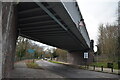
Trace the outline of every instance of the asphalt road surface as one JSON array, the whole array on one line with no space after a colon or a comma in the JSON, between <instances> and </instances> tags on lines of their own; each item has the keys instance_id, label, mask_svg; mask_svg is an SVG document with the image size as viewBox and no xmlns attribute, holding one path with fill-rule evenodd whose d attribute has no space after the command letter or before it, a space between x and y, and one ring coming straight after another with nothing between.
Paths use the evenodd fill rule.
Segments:
<instances>
[{"instance_id":1,"label":"asphalt road surface","mask_svg":"<svg viewBox=\"0 0 120 80\"><path fill-rule=\"evenodd\" d=\"M66 66L61 64L57 64L42 60L39 60L35 62L38 64L40 64L38 65L46 69L47 70L48 70L56 74L66 78L117 78L120 76L113 74L105 73L92 71L80 69L73 68L69 66Z\"/></svg>"}]
</instances>

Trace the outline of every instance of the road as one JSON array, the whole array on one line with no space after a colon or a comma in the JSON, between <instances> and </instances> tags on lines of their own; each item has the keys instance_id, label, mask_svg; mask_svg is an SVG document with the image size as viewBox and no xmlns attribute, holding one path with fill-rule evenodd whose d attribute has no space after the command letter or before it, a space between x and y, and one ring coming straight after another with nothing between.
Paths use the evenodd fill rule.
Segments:
<instances>
[{"instance_id":1,"label":"road","mask_svg":"<svg viewBox=\"0 0 120 80\"><path fill-rule=\"evenodd\" d=\"M49 71L41 68L39 69L28 68L24 60L22 61L17 62L14 64L14 68L11 72L9 76L10 79L4 79L7 80L43 80L51 78L63 78L63 77L58 75L54 73L52 73Z\"/></svg>"},{"instance_id":2,"label":"road","mask_svg":"<svg viewBox=\"0 0 120 80\"><path fill-rule=\"evenodd\" d=\"M120 76L113 74L99 72L91 71L80 69L73 68L69 66L66 66L61 64L57 64L42 60L39 60L35 62L38 64L40 64L38 65L46 69L47 70L48 70L58 75L62 76L66 78L117 78Z\"/></svg>"}]
</instances>

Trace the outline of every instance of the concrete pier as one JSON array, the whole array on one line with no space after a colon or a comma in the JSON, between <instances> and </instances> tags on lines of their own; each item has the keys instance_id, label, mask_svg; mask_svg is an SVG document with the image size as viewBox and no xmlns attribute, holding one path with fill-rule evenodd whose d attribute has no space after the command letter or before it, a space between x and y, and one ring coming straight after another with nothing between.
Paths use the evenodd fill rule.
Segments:
<instances>
[{"instance_id":1,"label":"concrete pier","mask_svg":"<svg viewBox=\"0 0 120 80\"><path fill-rule=\"evenodd\" d=\"M75 64L77 65L84 64L84 57L83 59L84 53L82 52L71 52L66 55L68 55L67 58L68 63Z\"/></svg>"},{"instance_id":2,"label":"concrete pier","mask_svg":"<svg viewBox=\"0 0 120 80\"><path fill-rule=\"evenodd\" d=\"M13 3L8 2L10 3L4 3L3 1L2 6L2 18L3 16L2 21L2 66L4 66L2 69L2 77L5 78L9 77L9 74L12 69L13 69L14 65L15 50L16 46L17 34L17 25L16 18L18 18L14 15L16 15L15 9L13 5L15 4Z\"/></svg>"},{"instance_id":3,"label":"concrete pier","mask_svg":"<svg viewBox=\"0 0 120 80\"><path fill-rule=\"evenodd\" d=\"M0 80L2 77L2 2L0 2Z\"/></svg>"}]
</instances>

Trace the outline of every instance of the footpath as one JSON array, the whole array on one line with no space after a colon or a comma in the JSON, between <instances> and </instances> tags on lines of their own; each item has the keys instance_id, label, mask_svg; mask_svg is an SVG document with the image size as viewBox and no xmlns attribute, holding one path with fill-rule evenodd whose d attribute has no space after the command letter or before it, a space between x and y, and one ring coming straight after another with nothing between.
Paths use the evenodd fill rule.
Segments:
<instances>
[{"instance_id":1,"label":"footpath","mask_svg":"<svg viewBox=\"0 0 120 80\"><path fill-rule=\"evenodd\" d=\"M45 70L41 69L35 69L27 68L27 67L24 61L20 61L20 62L15 63L15 68L11 73L9 78L19 78L17 79L22 78L26 79L25 78L29 79L30 78L35 79L38 78L36 79L41 78L64 78L60 76L48 71L44 69Z\"/></svg>"}]
</instances>

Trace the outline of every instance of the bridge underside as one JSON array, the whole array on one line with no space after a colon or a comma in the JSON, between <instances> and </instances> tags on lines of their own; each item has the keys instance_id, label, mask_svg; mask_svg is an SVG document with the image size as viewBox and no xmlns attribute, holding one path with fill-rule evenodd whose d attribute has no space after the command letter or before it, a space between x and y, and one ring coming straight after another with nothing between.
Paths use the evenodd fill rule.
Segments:
<instances>
[{"instance_id":1,"label":"bridge underside","mask_svg":"<svg viewBox=\"0 0 120 80\"><path fill-rule=\"evenodd\" d=\"M52 3L51 2L45 3L40 3L31 2L27 3L20 3L17 5L18 15L18 28L20 35L37 41L50 45L56 47L70 51L86 51L90 48L86 45L86 43L76 26L74 22L72 20L63 6L64 5L60 2ZM76 34L79 35L79 39L76 35Z\"/></svg>"}]
</instances>

